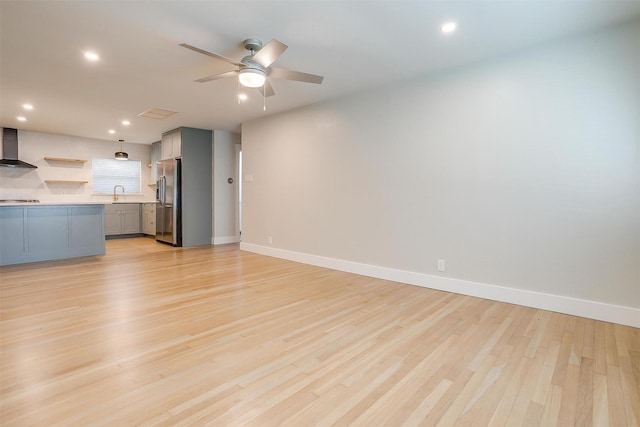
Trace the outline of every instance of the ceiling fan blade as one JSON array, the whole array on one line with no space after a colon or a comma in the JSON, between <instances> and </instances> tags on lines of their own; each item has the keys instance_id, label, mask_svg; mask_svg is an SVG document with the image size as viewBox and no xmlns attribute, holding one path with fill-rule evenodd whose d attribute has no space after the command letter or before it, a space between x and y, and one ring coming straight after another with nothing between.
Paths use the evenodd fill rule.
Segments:
<instances>
[{"instance_id":1,"label":"ceiling fan blade","mask_svg":"<svg viewBox=\"0 0 640 427\"><path fill-rule=\"evenodd\" d=\"M218 79L236 76L238 74L238 70L234 70L226 72L212 75L195 80L195 82L203 83L206 82Z\"/></svg>"},{"instance_id":2,"label":"ceiling fan blade","mask_svg":"<svg viewBox=\"0 0 640 427\"><path fill-rule=\"evenodd\" d=\"M303 82L310 83L321 84L323 80L323 76L300 72L282 68L277 68L273 67L269 69L269 77L280 79L290 80Z\"/></svg>"},{"instance_id":3,"label":"ceiling fan blade","mask_svg":"<svg viewBox=\"0 0 640 427\"><path fill-rule=\"evenodd\" d=\"M260 92L263 96L264 96L268 97L276 95L268 79L266 80L265 81L264 86L258 88ZM265 94L266 91L266 96Z\"/></svg>"},{"instance_id":4,"label":"ceiling fan blade","mask_svg":"<svg viewBox=\"0 0 640 427\"><path fill-rule=\"evenodd\" d=\"M209 56L213 58L218 59L237 66L241 66L240 65L239 63L221 55L215 54L185 43L181 43L180 46L181 46L199 53Z\"/></svg>"},{"instance_id":5,"label":"ceiling fan blade","mask_svg":"<svg viewBox=\"0 0 640 427\"><path fill-rule=\"evenodd\" d=\"M270 66L288 47L288 46L279 41L275 39L273 39L265 45L254 55L252 59L260 64L266 68Z\"/></svg>"}]
</instances>

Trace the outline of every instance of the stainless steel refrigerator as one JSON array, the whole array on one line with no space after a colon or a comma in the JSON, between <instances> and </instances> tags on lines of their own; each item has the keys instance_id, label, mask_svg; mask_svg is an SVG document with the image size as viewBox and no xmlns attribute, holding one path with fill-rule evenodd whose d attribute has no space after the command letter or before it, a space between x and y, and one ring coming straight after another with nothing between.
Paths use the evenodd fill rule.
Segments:
<instances>
[{"instance_id":1,"label":"stainless steel refrigerator","mask_svg":"<svg viewBox=\"0 0 640 427\"><path fill-rule=\"evenodd\" d=\"M181 205L181 159L160 160L157 164L157 173L158 179L156 185L156 198L157 202L156 211L156 241L168 243L174 246L182 246Z\"/></svg>"}]
</instances>

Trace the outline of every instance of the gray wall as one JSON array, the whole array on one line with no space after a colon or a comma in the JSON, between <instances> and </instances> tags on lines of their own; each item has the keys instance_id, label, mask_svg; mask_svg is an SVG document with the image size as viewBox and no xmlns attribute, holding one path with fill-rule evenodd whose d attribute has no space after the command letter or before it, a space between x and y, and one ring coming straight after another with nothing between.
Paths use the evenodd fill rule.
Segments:
<instances>
[{"instance_id":1,"label":"gray wall","mask_svg":"<svg viewBox=\"0 0 640 427\"><path fill-rule=\"evenodd\" d=\"M640 27L640 21L628 25L559 42L449 72L405 82L243 124L242 138L244 167L243 222L243 249L267 248L370 265L509 288L640 309ZM436 271L437 259L446 260L446 272Z\"/></svg>"},{"instance_id":2,"label":"gray wall","mask_svg":"<svg viewBox=\"0 0 640 427\"><path fill-rule=\"evenodd\" d=\"M187 127L181 127L182 149L182 242L183 246L211 245L212 237L212 153L213 135L211 130L199 129Z\"/></svg>"}]
</instances>

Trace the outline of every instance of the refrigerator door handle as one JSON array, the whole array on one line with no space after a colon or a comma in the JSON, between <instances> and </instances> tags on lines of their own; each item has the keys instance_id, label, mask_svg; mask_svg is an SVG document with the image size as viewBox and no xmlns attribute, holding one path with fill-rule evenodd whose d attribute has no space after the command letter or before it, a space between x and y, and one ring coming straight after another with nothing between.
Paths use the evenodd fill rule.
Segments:
<instances>
[{"instance_id":1,"label":"refrigerator door handle","mask_svg":"<svg viewBox=\"0 0 640 427\"><path fill-rule=\"evenodd\" d=\"M162 205L166 204L166 177L162 176L164 177L161 177L160 198L160 201Z\"/></svg>"}]
</instances>

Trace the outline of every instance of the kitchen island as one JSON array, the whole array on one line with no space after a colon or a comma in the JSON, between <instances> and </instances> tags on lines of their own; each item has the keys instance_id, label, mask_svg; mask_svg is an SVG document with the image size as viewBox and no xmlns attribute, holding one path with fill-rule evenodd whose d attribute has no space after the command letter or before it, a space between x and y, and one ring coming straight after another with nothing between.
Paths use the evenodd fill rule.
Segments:
<instances>
[{"instance_id":1,"label":"kitchen island","mask_svg":"<svg viewBox=\"0 0 640 427\"><path fill-rule=\"evenodd\" d=\"M21 203L17 202L0 204L0 265L7 265L93 255L105 254L104 209L104 203Z\"/></svg>"}]
</instances>

